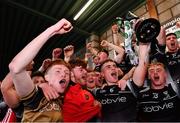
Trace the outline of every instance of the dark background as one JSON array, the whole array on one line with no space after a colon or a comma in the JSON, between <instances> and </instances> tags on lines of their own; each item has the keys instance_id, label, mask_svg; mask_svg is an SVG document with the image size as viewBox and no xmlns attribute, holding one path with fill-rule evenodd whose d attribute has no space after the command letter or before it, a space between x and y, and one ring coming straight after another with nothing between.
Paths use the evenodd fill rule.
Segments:
<instances>
[{"instance_id":1,"label":"dark background","mask_svg":"<svg viewBox=\"0 0 180 123\"><path fill-rule=\"evenodd\" d=\"M0 80L2 80L8 72L8 64L17 53L34 38L48 27L55 23L62 18L66 18L73 24L74 28L72 32L64 35L60 37L61 36L56 36L50 39L43 47L38 54L34 60L35 62L35 69L39 68L42 62L46 58L51 58L51 53L54 48L59 47L63 48L67 45L71 44L75 46L75 52L80 49L85 47L85 41L92 33L96 33L97 35L101 35L111 25L115 18L115 17L124 15L128 11L133 9L146 0L94 0L92 4L88 8L80 17L77 21L73 21L73 18L80 9L88 0L0 0L0 60Z\"/></svg>"}]
</instances>

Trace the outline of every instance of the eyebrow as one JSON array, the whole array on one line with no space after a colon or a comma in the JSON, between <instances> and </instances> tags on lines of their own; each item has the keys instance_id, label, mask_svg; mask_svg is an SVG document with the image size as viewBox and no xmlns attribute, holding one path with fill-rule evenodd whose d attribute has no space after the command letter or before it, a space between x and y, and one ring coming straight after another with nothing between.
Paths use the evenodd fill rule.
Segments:
<instances>
[{"instance_id":1,"label":"eyebrow","mask_svg":"<svg viewBox=\"0 0 180 123\"><path fill-rule=\"evenodd\" d=\"M155 67L157 68L149 68L148 70L160 69L164 69L160 67Z\"/></svg>"},{"instance_id":2,"label":"eyebrow","mask_svg":"<svg viewBox=\"0 0 180 123\"><path fill-rule=\"evenodd\" d=\"M116 66L116 64L114 63L112 64L108 64L105 66L103 67L110 66Z\"/></svg>"}]
</instances>

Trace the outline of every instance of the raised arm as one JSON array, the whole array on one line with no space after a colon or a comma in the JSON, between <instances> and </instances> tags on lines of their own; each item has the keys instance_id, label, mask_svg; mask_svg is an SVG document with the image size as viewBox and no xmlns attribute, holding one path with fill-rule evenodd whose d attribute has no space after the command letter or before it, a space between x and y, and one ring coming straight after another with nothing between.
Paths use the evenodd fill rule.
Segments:
<instances>
[{"instance_id":1,"label":"raised arm","mask_svg":"<svg viewBox=\"0 0 180 123\"><path fill-rule=\"evenodd\" d=\"M60 48L55 48L54 50L53 48L52 57L52 61L56 60L56 59L60 58L61 52L62 54L62 49Z\"/></svg>"},{"instance_id":2,"label":"raised arm","mask_svg":"<svg viewBox=\"0 0 180 123\"><path fill-rule=\"evenodd\" d=\"M142 86L144 83L145 78L147 71L147 67L149 59L148 61L149 56L148 58L149 54L149 43L148 45L146 44L140 44L139 47L139 63L135 70L133 75L133 79L134 83L138 86Z\"/></svg>"},{"instance_id":3,"label":"raised arm","mask_svg":"<svg viewBox=\"0 0 180 123\"><path fill-rule=\"evenodd\" d=\"M123 46L118 46L105 40L102 40L101 42L101 46L104 47L109 47L115 50L118 54L116 57L119 59L113 59L118 63L122 63L120 62L124 59L123 58L125 52L123 48L121 47Z\"/></svg>"},{"instance_id":4,"label":"raised arm","mask_svg":"<svg viewBox=\"0 0 180 123\"><path fill-rule=\"evenodd\" d=\"M161 26L160 32L156 39L158 40L158 44L162 46L166 44L166 36L164 27Z\"/></svg>"},{"instance_id":5,"label":"raised arm","mask_svg":"<svg viewBox=\"0 0 180 123\"><path fill-rule=\"evenodd\" d=\"M69 62L71 59L74 53L74 46L73 45L69 45L67 46L63 49L64 51L64 61Z\"/></svg>"},{"instance_id":6,"label":"raised arm","mask_svg":"<svg viewBox=\"0 0 180 123\"><path fill-rule=\"evenodd\" d=\"M121 39L120 36L120 34L118 32L119 28L117 24L113 24L111 28L113 35L113 40L115 45L120 46L122 42L120 39Z\"/></svg>"},{"instance_id":7,"label":"raised arm","mask_svg":"<svg viewBox=\"0 0 180 123\"><path fill-rule=\"evenodd\" d=\"M98 50L92 47L92 43L90 42L88 43L87 43L86 47L93 55L97 56L98 52Z\"/></svg>"},{"instance_id":8,"label":"raised arm","mask_svg":"<svg viewBox=\"0 0 180 123\"><path fill-rule=\"evenodd\" d=\"M66 19L62 19L54 25L48 28L38 36L29 43L21 52L16 55L9 65L10 72L12 76L15 87L19 96L22 97L26 96L31 92L33 91L34 87L34 85L30 77L27 73L25 67L26 69L27 64L31 62L37 54L41 48L47 41L50 38L56 34L63 34L69 32L72 28L70 21L69 23Z\"/></svg>"},{"instance_id":9,"label":"raised arm","mask_svg":"<svg viewBox=\"0 0 180 123\"><path fill-rule=\"evenodd\" d=\"M122 79L127 81L128 80L133 77L133 74L136 68L137 67L132 67L130 71L124 75Z\"/></svg>"},{"instance_id":10,"label":"raised arm","mask_svg":"<svg viewBox=\"0 0 180 123\"><path fill-rule=\"evenodd\" d=\"M48 59L43 60L43 62L39 69L37 70L43 73L51 62L52 60L50 58L46 58Z\"/></svg>"}]
</instances>

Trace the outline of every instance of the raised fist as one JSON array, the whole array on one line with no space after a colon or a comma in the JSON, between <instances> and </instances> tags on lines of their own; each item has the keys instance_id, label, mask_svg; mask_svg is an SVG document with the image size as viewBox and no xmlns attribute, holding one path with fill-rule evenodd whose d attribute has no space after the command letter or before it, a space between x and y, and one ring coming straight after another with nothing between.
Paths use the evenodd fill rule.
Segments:
<instances>
[{"instance_id":1,"label":"raised fist","mask_svg":"<svg viewBox=\"0 0 180 123\"><path fill-rule=\"evenodd\" d=\"M101 42L101 46L104 47L108 47L109 42L105 40L102 40Z\"/></svg>"},{"instance_id":2,"label":"raised fist","mask_svg":"<svg viewBox=\"0 0 180 123\"><path fill-rule=\"evenodd\" d=\"M62 52L62 49L60 48L55 48L52 53L52 60L54 60L59 58Z\"/></svg>"},{"instance_id":3,"label":"raised fist","mask_svg":"<svg viewBox=\"0 0 180 123\"><path fill-rule=\"evenodd\" d=\"M73 27L70 22L63 18L64 19L62 19L52 26L52 27L54 30L55 31L54 34L63 34L71 31Z\"/></svg>"},{"instance_id":4,"label":"raised fist","mask_svg":"<svg viewBox=\"0 0 180 123\"><path fill-rule=\"evenodd\" d=\"M71 57L74 53L74 46L73 45L69 45L65 47L64 50L64 56L67 57Z\"/></svg>"},{"instance_id":5,"label":"raised fist","mask_svg":"<svg viewBox=\"0 0 180 123\"><path fill-rule=\"evenodd\" d=\"M87 43L86 47L89 51L92 47L92 43L90 41L89 43Z\"/></svg>"},{"instance_id":6,"label":"raised fist","mask_svg":"<svg viewBox=\"0 0 180 123\"><path fill-rule=\"evenodd\" d=\"M50 64L52 60L48 58L49 59L45 59L42 64L43 69L46 70L47 68Z\"/></svg>"}]
</instances>

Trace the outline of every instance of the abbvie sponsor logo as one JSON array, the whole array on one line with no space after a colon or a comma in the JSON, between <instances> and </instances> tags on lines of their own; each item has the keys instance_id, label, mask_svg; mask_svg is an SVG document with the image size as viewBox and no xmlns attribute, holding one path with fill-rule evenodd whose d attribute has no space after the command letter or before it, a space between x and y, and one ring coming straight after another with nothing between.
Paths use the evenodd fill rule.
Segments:
<instances>
[{"instance_id":1,"label":"abbvie sponsor logo","mask_svg":"<svg viewBox=\"0 0 180 123\"><path fill-rule=\"evenodd\" d=\"M168 109L170 109L174 108L174 106L172 102L168 103L164 103L163 105L149 106L145 106L143 110L145 111L143 112L156 112Z\"/></svg>"},{"instance_id":2,"label":"abbvie sponsor logo","mask_svg":"<svg viewBox=\"0 0 180 123\"><path fill-rule=\"evenodd\" d=\"M122 103L126 102L126 97L118 97L114 99L108 99L110 98L104 99L102 99L101 104L112 104L113 103L124 102Z\"/></svg>"}]
</instances>

